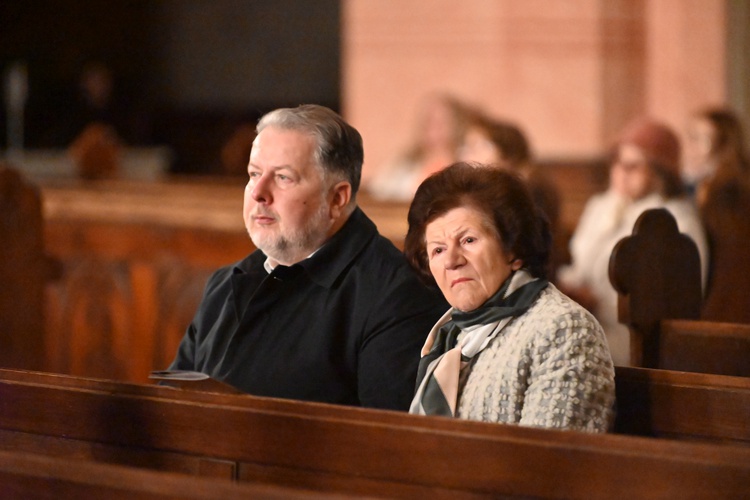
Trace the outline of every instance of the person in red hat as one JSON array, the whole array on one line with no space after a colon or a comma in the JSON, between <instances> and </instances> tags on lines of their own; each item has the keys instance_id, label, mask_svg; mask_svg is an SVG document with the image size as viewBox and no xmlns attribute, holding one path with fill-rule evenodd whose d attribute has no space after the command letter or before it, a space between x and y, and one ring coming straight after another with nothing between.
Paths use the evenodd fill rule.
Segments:
<instances>
[{"instance_id":1,"label":"person in red hat","mask_svg":"<svg viewBox=\"0 0 750 500\"><path fill-rule=\"evenodd\" d=\"M606 332L612 357L616 365L628 365L630 358L629 332L626 326L617 321L617 294L609 281L608 272L609 258L616 243L622 238L631 234L636 220L646 210L654 208L667 208L676 219L679 230L692 238L698 247L701 260L703 283L706 279L708 260L708 244L698 213L693 203L686 195L680 175L680 142L677 136L667 125L646 117L635 120L625 127L614 146L608 190L591 198L586 205L570 243L571 264L560 269L557 277L563 290L593 312Z\"/></svg>"}]
</instances>

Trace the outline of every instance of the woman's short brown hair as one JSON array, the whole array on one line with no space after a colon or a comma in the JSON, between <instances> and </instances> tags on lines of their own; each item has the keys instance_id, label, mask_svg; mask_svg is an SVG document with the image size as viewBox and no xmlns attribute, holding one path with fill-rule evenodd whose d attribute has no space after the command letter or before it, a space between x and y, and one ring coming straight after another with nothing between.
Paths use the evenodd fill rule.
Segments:
<instances>
[{"instance_id":1,"label":"woman's short brown hair","mask_svg":"<svg viewBox=\"0 0 750 500\"><path fill-rule=\"evenodd\" d=\"M455 208L468 207L483 213L491 224L504 250L523 262L523 266L535 277L547 278L551 236L548 221L541 211L536 207L523 180L516 174L500 168L476 163L458 162L427 178L419 187L411 204L408 215L409 227L404 246L405 255L410 263L427 283L435 283L429 268L425 238L426 225Z\"/></svg>"}]
</instances>

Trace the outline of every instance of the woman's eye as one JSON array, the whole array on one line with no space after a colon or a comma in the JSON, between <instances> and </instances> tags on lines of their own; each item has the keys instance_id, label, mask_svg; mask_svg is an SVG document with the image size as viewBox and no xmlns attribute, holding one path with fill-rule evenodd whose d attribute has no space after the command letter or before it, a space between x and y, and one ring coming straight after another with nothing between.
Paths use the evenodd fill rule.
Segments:
<instances>
[{"instance_id":1,"label":"woman's eye","mask_svg":"<svg viewBox=\"0 0 750 500\"><path fill-rule=\"evenodd\" d=\"M464 239L464 243L472 243L476 241L477 240L473 237L467 237Z\"/></svg>"}]
</instances>

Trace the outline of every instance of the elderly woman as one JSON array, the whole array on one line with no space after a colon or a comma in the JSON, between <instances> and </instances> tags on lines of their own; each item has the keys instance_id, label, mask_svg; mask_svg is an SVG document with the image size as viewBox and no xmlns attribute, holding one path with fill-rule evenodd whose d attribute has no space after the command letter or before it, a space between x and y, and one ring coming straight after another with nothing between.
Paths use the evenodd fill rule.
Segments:
<instances>
[{"instance_id":1,"label":"elderly woman","mask_svg":"<svg viewBox=\"0 0 750 500\"><path fill-rule=\"evenodd\" d=\"M611 421L614 398L614 370L603 330L593 316L546 280L550 238L548 223L535 206L523 181L513 173L476 164L457 163L423 181L409 209L409 228L405 243L405 255L426 280L436 282L451 307L431 330L422 351L416 391L410 413L451 416L474 420L605 433Z\"/></svg>"}]
</instances>

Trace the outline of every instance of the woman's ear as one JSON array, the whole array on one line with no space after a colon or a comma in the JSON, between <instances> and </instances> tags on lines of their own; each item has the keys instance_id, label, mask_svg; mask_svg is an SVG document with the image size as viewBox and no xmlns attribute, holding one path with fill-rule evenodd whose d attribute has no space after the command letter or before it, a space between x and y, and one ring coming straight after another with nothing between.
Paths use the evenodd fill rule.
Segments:
<instances>
[{"instance_id":1,"label":"woman's ear","mask_svg":"<svg viewBox=\"0 0 750 500\"><path fill-rule=\"evenodd\" d=\"M514 259L510 261L511 269L514 271L516 271L523 267L523 261L520 259Z\"/></svg>"}]
</instances>

